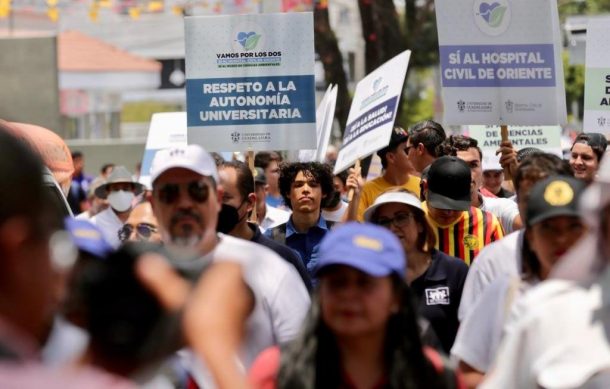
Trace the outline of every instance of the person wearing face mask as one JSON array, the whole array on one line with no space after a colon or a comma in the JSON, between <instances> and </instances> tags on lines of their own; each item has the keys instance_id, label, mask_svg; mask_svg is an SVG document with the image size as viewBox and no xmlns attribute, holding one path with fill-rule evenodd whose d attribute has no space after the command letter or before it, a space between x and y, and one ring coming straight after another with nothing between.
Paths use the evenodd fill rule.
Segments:
<instances>
[{"instance_id":1,"label":"person wearing face mask","mask_svg":"<svg viewBox=\"0 0 610 389\"><path fill-rule=\"evenodd\" d=\"M297 254L285 245L276 242L262 234L257 224L247 221L257 201L252 173L245 163L238 161L224 162L219 168L219 174L220 182L224 190L221 209L217 228L219 232L266 246L295 267L308 290L311 291L312 287L311 280L307 271Z\"/></svg>"},{"instance_id":2,"label":"person wearing face mask","mask_svg":"<svg viewBox=\"0 0 610 389\"><path fill-rule=\"evenodd\" d=\"M117 166L108 177L107 181L96 189L95 195L101 199L107 199L109 204L108 208L93 217L91 221L101 229L107 242L115 248L119 247L120 243L118 232L126 222L132 209L135 196L139 195L144 189L143 185L133 180L132 175L124 166Z\"/></svg>"}]
</instances>

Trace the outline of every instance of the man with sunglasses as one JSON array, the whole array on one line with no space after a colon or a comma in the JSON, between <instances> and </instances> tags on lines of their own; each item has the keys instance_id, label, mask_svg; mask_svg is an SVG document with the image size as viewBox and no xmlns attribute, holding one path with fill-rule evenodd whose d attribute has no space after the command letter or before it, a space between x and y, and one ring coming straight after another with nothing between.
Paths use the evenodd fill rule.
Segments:
<instances>
[{"instance_id":1,"label":"man with sunglasses","mask_svg":"<svg viewBox=\"0 0 610 389\"><path fill-rule=\"evenodd\" d=\"M358 203L357 221L364 221L364 213L367 208L374 203L375 199L389 188L396 186L400 186L418 195L420 194L420 178L414 175L415 171L408 158L409 150L407 146L408 136L407 132L401 127L394 127L390 139L388 146L378 151L377 154L380 158L384 171L383 175L364 184L361 191L356 190L352 201Z\"/></svg>"},{"instance_id":2,"label":"man with sunglasses","mask_svg":"<svg viewBox=\"0 0 610 389\"><path fill-rule=\"evenodd\" d=\"M219 179L215 162L207 152L197 145L180 147L158 151L151 165L151 177L153 190L152 205L164 243L169 246L177 246L195 251L201 264L209 263L215 277L222 277L225 285L236 285L235 289L225 293L227 301L211 320L218 322L221 318L230 318L243 322L241 341L239 361L246 370L261 351L270 346L289 341L297 335L310 303L309 295L296 270L272 251L267 248L248 241L217 233L217 226L223 198L223 188L217 184ZM202 363L189 352L184 352L183 356L190 367L190 373L199 387L212 387L212 378ZM238 274L242 281L236 283L231 281ZM227 335L220 333L218 339ZM240 270L236 273L236 264ZM217 328L222 332L225 328Z\"/></svg>"},{"instance_id":3,"label":"man with sunglasses","mask_svg":"<svg viewBox=\"0 0 610 389\"><path fill-rule=\"evenodd\" d=\"M431 165L438 157L437 148L446 138L446 134L444 128L438 123L431 120L425 120L417 123L409 128L409 138L407 142L407 153L409 160L415 169L421 174L426 167Z\"/></svg>"},{"instance_id":4,"label":"man with sunglasses","mask_svg":"<svg viewBox=\"0 0 610 389\"><path fill-rule=\"evenodd\" d=\"M154 215L150 202L142 202L133 208L126 222L118 232L118 235L121 242L134 241L144 241L156 243L161 243L161 236L159 232L157 220Z\"/></svg>"}]
</instances>

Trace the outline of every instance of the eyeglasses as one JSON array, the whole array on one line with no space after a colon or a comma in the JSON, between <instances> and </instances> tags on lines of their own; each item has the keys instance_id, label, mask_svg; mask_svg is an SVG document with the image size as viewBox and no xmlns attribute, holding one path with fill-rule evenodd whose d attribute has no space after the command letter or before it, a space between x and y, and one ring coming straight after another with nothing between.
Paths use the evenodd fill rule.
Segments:
<instances>
[{"instance_id":1,"label":"eyeglasses","mask_svg":"<svg viewBox=\"0 0 610 389\"><path fill-rule=\"evenodd\" d=\"M186 186L187 192L193 201L200 203L207 201L209 194L209 185L200 180L182 184L175 184L169 183L162 186L155 192L160 201L166 204L173 204L180 198L180 187Z\"/></svg>"},{"instance_id":2,"label":"eyeglasses","mask_svg":"<svg viewBox=\"0 0 610 389\"><path fill-rule=\"evenodd\" d=\"M409 146L406 146L403 150L406 155L408 155L410 150L410 149L414 147L413 145Z\"/></svg>"},{"instance_id":3,"label":"eyeglasses","mask_svg":"<svg viewBox=\"0 0 610 389\"><path fill-rule=\"evenodd\" d=\"M410 220L414 218L414 215L411 213L398 213L392 218L378 218L375 223L376 224L386 228L390 228L392 224L397 227L403 227L408 224Z\"/></svg>"},{"instance_id":4,"label":"eyeglasses","mask_svg":"<svg viewBox=\"0 0 610 389\"><path fill-rule=\"evenodd\" d=\"M153 233L157 232L157 227L147 223L140 223L135 226L136 233L141 237L145 239L149 239ZM123 242L128 240L134 230L134 226L129 224L125 224L118 232L119 239Z\"/></svg>"}]
</instances>

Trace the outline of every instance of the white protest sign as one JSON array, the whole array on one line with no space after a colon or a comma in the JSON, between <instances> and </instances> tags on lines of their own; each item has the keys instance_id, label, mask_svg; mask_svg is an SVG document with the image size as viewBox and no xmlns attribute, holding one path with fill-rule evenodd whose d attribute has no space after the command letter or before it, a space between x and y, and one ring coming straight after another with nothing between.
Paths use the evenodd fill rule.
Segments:
<instances>
[{"instance_id":1,"label":"white protest sign","mask_svg":"<svg viewBox=\"0 0 610 389\"><path fill-rule=\"evenodd\" d=\"M187 125L186 112L171 112L167 113L156 113L152 115L144 153L141 166L141 173L139 182L151 189L150 170L152 161L157 151L163 149L175 146L182 146L187 145Z\"/></svg>"},{"instance_id":2,"label":"white protest sign","mask_svg":"<svg viewBox=\"0 0 610 389\"><path fill-rule=\"evenodd\" d=\"M610 41L608 38L610 35L610 18L605 18L601 19L589 19L587 28L585 87L584 113L583 128L588 132L598 132L606 134L610 134Z\"/></svg>"},{"instance_id":3,"label":"white protest sign","mask_svg":"<svg viewBox=\"0 0 610 389\"><path fill-rule=\"evenodd\" d=\"M315 123L313 19L312 13L237 15L229 16L201 16L185 18L187 119L189 142L202 145L209 151L278 150L293 149L311 149L316 146Z\"/></svg>"},{"instance_id":4,"label":"white protest sign","mask_svg":"<svg viewBox=\"0 0 610 389\"><path fill-rule=\"evenodd\" d=\"M555 125L567 122L563 69L561 55L562 49L556 0L531 0L525 1L491 0L458 1L454 0L435 0L445 116L445 124L526 125Z\"/></svg>"},{"instance_id":5,"label":"white protest sign","mask_svg":"<svg viewBox=\"0 0 610 389\"><path fill-rule=\"evenodd\" d=\"M332 89L327 103L327 107L322 128L322 132L320 135L318 145L314 158L314 160L321 163L325 162L326 158L326 154L330 140L333 125L334 121L338 89L337 85L334 85Z\"/></svg>"},{"instance_id":6,"label":"white protest sign","mask_svg":"<svg viewBox=\"0 0 610 389\"><path fill-rule=\"evenodd\" d=\"M509 129L509 138L517 151L529 147L536 148L548 153L563 157L561 143L561 128L558 126L511 126ZM499 163L500 156L495 154L500 147L501 139L500 126L469 126L469 136L477 140L480 147L483 153L483 160L482 162L483 170L501 170Z\"/></svg>"},{"instance_id":7,"label":"white protest sign","mask_svg":"<svg viewBox=\"0 0 610 389\"><path fill-rule=\"evenodd\" d=\"M323 96L316 110L316 143L319 147L324 124L325 117L328 109L328 104L332 89L333 84L329 84L326 91ZM299 150L298 157L299 162L308 162L313 161L316 153L316 149L305 149Z\"/></svg>"},{"instance_id":8,"label":"white protest sign","mask_svg":"<svg viewBox=\"0 0 610 389\"><path fill-rule=\"evenodd\" d=\"M334 175L344 170L359 160L388 145L399 104L411 51L407 50L383 64L359 82L357 86L348 117L341 149L338 155L334 170Z\"/></svg>"}]
</instances>

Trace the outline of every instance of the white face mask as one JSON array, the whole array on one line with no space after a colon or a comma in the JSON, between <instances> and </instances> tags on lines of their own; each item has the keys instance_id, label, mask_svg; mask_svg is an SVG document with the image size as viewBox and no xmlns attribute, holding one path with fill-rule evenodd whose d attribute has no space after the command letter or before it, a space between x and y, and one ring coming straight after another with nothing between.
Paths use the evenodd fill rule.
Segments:
<instances>
[{"instance_id":1,"label":"white face mask","mask_svg":"<svg viewBox=\"0 0 610 389\"><path fill-rule=\"evenodd\" d=\"M124 212L130 209L135 196L133 192L129 191L120 190L111 192L108 196L108 201L111 207L118 212Z\"/></svg>"}]
</instances>

